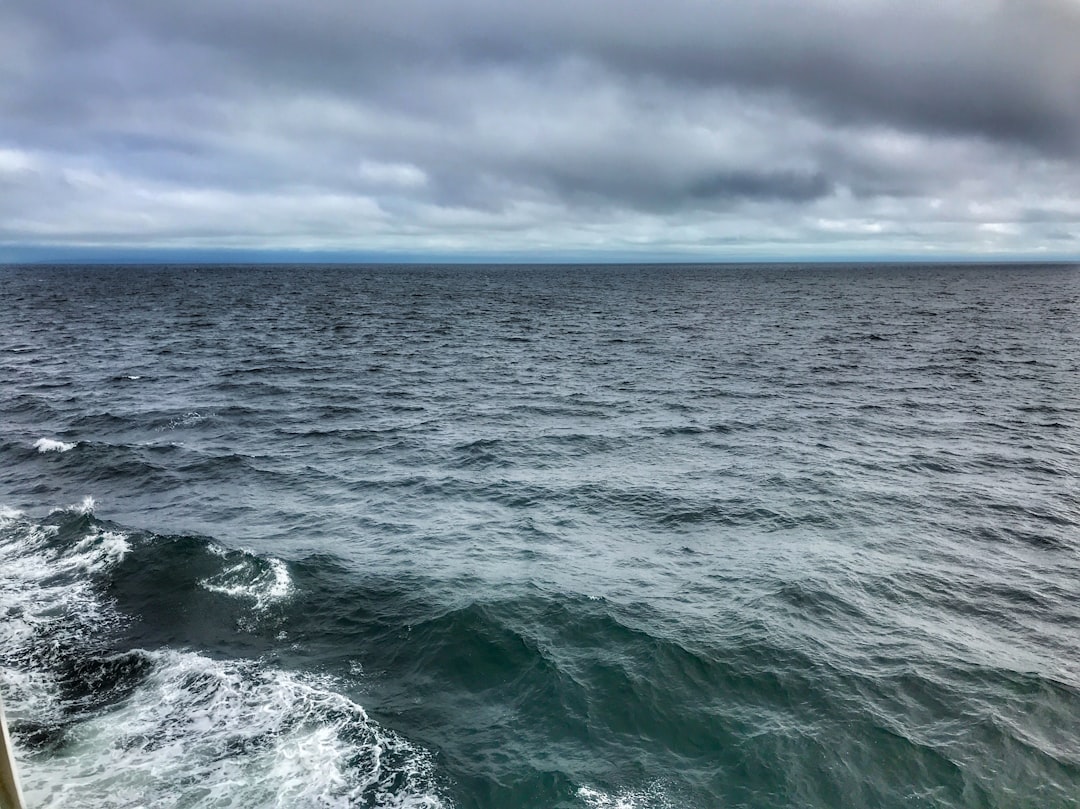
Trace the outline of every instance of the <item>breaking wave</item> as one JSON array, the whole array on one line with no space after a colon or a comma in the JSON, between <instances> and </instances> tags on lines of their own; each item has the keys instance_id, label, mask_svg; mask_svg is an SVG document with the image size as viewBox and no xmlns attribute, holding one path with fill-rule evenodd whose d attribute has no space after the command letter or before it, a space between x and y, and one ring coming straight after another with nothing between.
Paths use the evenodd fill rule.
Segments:
<instances>
[{"instance_id":1,"label":"breaking wave","mask_svg":"<svg viewBox=\"0 0 1080 809\"><path fill-rule=\"evenodd\" d=\"M139 554L176 552L168 562L172 578L197 580L200 586L261 613L288 596L293 586L286 562L223 548L205 539L164 537L120 528L94 518L90 501L33 520L10 508L0 512L0 560L6 579L0 594L0 679L29 806L58 807L169 807L185 805L208 807L329 807L366 806L435 809L445 804L434 789L431 755L378 724L328 676L291 672L262 659L219 659L185 648L131 648L133 628L144 618L124 610L125 562L143 564ZM207 577L198 575L216 562L224 567ZM177 570L187 556L191 571ZM168 636L169 626L155 628Z\"/></svg>"}]
</instances>

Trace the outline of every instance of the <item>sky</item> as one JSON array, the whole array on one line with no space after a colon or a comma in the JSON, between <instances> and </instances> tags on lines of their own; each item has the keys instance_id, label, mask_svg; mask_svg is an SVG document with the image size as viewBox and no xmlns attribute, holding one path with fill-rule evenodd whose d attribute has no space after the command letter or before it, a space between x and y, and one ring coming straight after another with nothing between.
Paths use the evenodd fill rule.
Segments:
<instances>
[{"instance_id":1,"label":"sky","mask_svg":"<svg viewBox=\"0 0 1080 809\"><path fill-rule=\"evenodd\" d=\"M487 0L94 0L3 0L0 4L0 261L113 258L408 260L746 260L1080 258L1080 0L664 0L550 0L528 3Z\"/></svg>"}]
</instances>

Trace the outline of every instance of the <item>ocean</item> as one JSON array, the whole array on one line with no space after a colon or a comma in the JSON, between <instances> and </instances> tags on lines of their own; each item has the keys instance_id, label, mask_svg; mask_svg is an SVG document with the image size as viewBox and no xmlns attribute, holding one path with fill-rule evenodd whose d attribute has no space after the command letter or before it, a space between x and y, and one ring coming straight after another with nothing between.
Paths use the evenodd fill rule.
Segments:
<instances>
[{"instance_id":1,"label":"ocean","mask_svg":"<svg viewBox=\"0 0 1080 809\"><path fill-rule=\"evenodd\" d=\"M0 268L0 685L29 807L413 807L427 809L791 809L1080 807L1080 268L1073 266L28 266Z\"/></svg>"}]
</instances>

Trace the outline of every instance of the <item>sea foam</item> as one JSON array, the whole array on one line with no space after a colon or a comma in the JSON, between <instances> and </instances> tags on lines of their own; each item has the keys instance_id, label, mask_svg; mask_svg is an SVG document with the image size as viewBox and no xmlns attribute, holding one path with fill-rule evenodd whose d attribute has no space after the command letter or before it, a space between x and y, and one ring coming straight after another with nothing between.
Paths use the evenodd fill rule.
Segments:
<instances>
[{"instance_id":1,"label":"sea foam","mask_svg":"<svg viewBox=\"0 0 1080 809\"><path fill-rule=\"evenodd\" d=\"M27 726L63 735L63 755L39 756L21 774L28 805L80 808L93 806L320 807L374 806L407 809L438 809L444 805L435 788L430 754L369 719L363 708L342 694L332 678L283 671L261 661L213 659L189 650L135 650L116 654L104 643L127 619L100 590L100 579L109 577L131 550L132 538L121 530L73 521L90 516L86 503L51 513L45 522L6 508L0 509L0 565L6 573L0 594L0 675L19 758L28 759L24 733ZM224 552L240 561L225 570L235 578L219 589L262 605L287 596L293 586L284 562L235 551ZM98 704L70 694L72 665L108 672L127 671L116 699Z\"/></svg>"},{"instance_id":2,"label":"sea foam","mask_svg":"<svg viewBox=\"0 0 1080 809\"><path fill-rule=\"evenodd\" d=\"M363 708L334 690L331 683L266 667L252 661L218 661L189 651L140 652L154 665L151 673L126 702L80 725L78 739L63 755L40 761L23 775L27 800L35 805L78 807L126 805L233 807L345 807L358 805L420 809L436 809L444 805L431 786L431 756L371 721Z\"/></svg>"},{"instance_id":3,"label":"sea foam","mask_svg":"<svg viewBox=\"0 0 1080 809\"><path fill-rule=\"evenodd\" d=\"M40 453L56 452L63 453L75 448L76 443L72 443L44 437L40 437L33 445Z\"/></svg>"},{"instance_id":4,"label":"sea foam","mask_svg":"<svg viewBox=\"0 0 1080 809\"><path fill-rule=\"evenodd\" d=\"M33 521L12 510L4 510L0 525L0 567L4 572L4 585L0 592L0 678L10 718L16 721L25 718L43 726L60 726L68 712L61 697L64 650L85 646L87 640L119 625L123 620L110 602L99 598L90 576L108 573L129 551L127 535L92 524L84 537L68 547L57 547L58 524ZM77 508L60 510L79 512Z\"/></svg>"},{"instance_id":5,"label":"sea foam","mask_svg":"<svg viewBox=\"0 0 1080 809\"><path fill-rule=\"evenodd\" d=\"M583 786L578 789L577 796L591 809L674 809L675 804L661 787L659 783L654 783L645 789L634 791L626 790L612 794L593 787Z\"/></svg>"},{"instance_id":6,"label":"sea foam","mask_svg":"<svg viewBox=\"0 0 1080 809\"><path fill-rule=\"evenodd\" d=\"M257 613L264 612L272 605L285 600L292 594L294 586L286 564L282 560L271 557L266 559L245 553L240 560L213 576L199 581L200 586L209 591L251 602L253 610Z\"/></svg>"}]
</instances>

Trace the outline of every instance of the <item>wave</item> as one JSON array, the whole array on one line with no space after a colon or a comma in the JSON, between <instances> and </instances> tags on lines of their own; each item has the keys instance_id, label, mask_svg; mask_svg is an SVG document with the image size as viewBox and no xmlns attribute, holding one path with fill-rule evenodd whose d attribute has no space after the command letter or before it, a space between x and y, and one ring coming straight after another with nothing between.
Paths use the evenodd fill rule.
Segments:
<instances>
[{"instance_id":1,"label":"wave","mask_svg":"<svg viewBox=\"0 0 1080 809\"><path fill-rule=\"evenodd\" d=\"M205 598L222 599L256 619L293 594L289 564L194 537L168 537L123 528L96 518L89 499L35 519L11 509L0 509L0 562L6 573L0 594L0 687L6 704L28 804L54 807L199 805L204 807L367 806L433 809L445 805L434 786L431 755L370 718L333 677L289 671L261 657L245 659L214 658L202 648L184 648L168 643L142 644L150 638L176 637L182 614L198 609L216 616L223 611L182 597L201 591ZM133 608L157 600L152 616ZM157 637L139 627L156 622ZM131 596L141 589L142 601Z\"/></svg>"},{"instance_id":2,"label":"wave","mask_svg":"<svg viewBox=\"0 0 1080 809\"><path fill-rule=\"evenodd\" d=\"M209 591L250 602L257 613L265 613L271 605L281 603L291 595L294 589L293 582L287 567L282 560L274 558L267 559L243 552L230 551L212 544L209 549L231 563L223 571L199 581L200 586Z\"/></svg>"},{"instance_id":3,"label":"wave","mask_svg":"<svg viewBox=\"0 0 1080 809\"><path fill-rule=\"evenodd\" d=\"M609 792L589 786L584 786L578 789L576 795L590 809L674 809L678 804L664 790L660 784L655 784L645 789L637 790L624 790L617 792Z\"/></svg>"},{"instance_id":4,"label":"wave","mask_svg":"<svg viewBox=\"0 0 1080 809\"><path fill-rule=\"evenodd\" d=\"M32 445L41 453L55 452L62 453L67 452L75 448L77 444L73 442L65 442L60 440L41 437Z\"/></svg>"},{"instance_id":5,"label":"wave","mask_svg":"<svg viewBox=\"0 0 1080 809\"><path fill-rule=\"evenodd\" d=\"M157 426L161 430L176 430L183 429L195 426L205 421L214 415L211 413L204 413L192 410L168 419L164 424Z\"/></svg>"},{"instance_id":6,"label":"wave","mask_svg":"<svg viewBox=\"0 0 1080 809\"><path fill-rule=\"evenodd\" d=\"M23 773L25 795L32 805L79 806L139 806L268 807L322 806L439 807L443 802L431 791L431 757L370 720L362 707L334 690L333 683L267 667L251 661L216 661L195 652L171 651L135 653L151 667L143 682L120 705L80 723L77 738L47 760L32 760Z\"/></svg>"},{"instance_id":7,"label":"wave","mask_svg":"<svg viewBox=\"0 0 1080 809\"><path fill-rule=\"evenodd\" d=\"M54 512L43 520L29 520L18 511L6 510L0 516L0 564L5 572L5 585L0 591L0 665L5 701L17 728L20 715L34 718L28 734L52 739L62 735L68 717L79 706L65 703L64 694L70 691L65 673L73 656L93 656L101 643L123 620L108 600L100 597L94 581L116 566L130 549L127 536L95 523L89 515L94 503L89 498L81 505Z\"/></svg>"}]
</instances>

